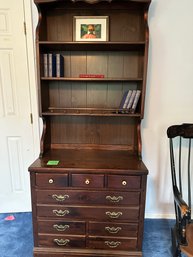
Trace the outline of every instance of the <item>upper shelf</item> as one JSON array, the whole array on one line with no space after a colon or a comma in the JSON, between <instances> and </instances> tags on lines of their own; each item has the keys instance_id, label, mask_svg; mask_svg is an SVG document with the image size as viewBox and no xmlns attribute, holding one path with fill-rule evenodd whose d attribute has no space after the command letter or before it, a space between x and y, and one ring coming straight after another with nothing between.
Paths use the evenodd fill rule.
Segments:
<instances>
[{"instance_id":1,"label":"upper shelf","mask_svg":"<svg viewBox=\"0 0 193 257\"><path fill-rule=\"evenodd\" d=\"M50 51L75 50L79 51L84 50L82 51L87 50L98 51L103 50L110 51L115 50L119 51L138 50L143 50L145 47L145 41L133 42L109 42L111 41L105 42L69 42L49 41L39 41L39 44L40 48L46 51Z\"/></svg>"}]
</instances>

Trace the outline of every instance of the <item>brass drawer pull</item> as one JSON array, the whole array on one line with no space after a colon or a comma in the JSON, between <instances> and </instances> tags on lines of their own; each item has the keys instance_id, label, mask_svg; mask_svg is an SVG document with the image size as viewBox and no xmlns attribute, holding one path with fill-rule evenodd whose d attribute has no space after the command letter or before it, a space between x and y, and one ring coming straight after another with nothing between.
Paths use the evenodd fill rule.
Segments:
<instances>
[{"instance_id":1,"label":"brass drawer pull","mask_svg":"<svg viewBox=\"0 0 193 257\"><path fill-rule=\"evenodd\" d=\"M86 185L89 185L90 184L90 180L88 179L86 179L85 182Z\"/></svg>"},{"instance_id":2,"label":"brass drawer pull","mask_svg":"<svg viewBox=\"0 0 193 257\"><path fill-rule=\"evenodd\" d=\"M55 229L58 231L64 231L70 228L70 226L68 225L62 225L54 224L53 227Z\"/></svg>"},{"instance_id":3,"label":"brass drawer pull","mask_svg":"<svg viewBox=\"0 0 193 257\"><path fill-rule=\"evenodd\" d=\"M112 234L115 234L119 232L122 228L120 227L105 227L105 230Z\"/></svg>"},{"instance_id":4,"label":"brass drawer pull","mask_svg":"<svg viewBox=\"0 0 193 257\"><path fill-rule=\"evenodd\" d=\"M65 211L61 210L53 210L53 213L57 216L64 216L70 213L68 210L63 210Z\"/></svg>"},{"instance_id":5,"label":"brass drawer pull","mask_svg":"<svg viewBox=\"0 0 193 257\"><path fill-rule=\"evenodd\" d=\"M106 215L113 219L120 218L118 217L122 215L122 212L112 212L108 211L107 210Z\"/></svg>"},{"instance_id":6,"label":"brass drawer pull","mask_svg":"<svg viewBox=\"0 0 193 257\"><path fill-rule=\"evenodd\" d=\"M117 196L106 196L106 200L110 200L109 201L114 203L119 202L123 200L123 197L121 196L115 197Z\"/></svg>"},{"instance_id":7,"label":"brass drawer pull","mask_svg":"<svg viewBox=\"0 0 193 257\"><path fill-rule=\"evenodd\" d=\"M127 181L123 180L122 183L123 186L126 186L127 185Z\"/></svg>"},{"instance_id":8,"label":"brass drawer pull","mask_svg":"<svg viewBox=\"0 0 193 257\"><path fill-rule=\"evenodd\" d=\"M52 197L54 200L59 201L64 201L68 199L69 199L69 195L59 195L53 194Z\"/></svg>"},{"instance_id":9,"label":"brass drawer pull","mask_svg":"<svg viewBox=\"0 0 193 257\"><path fill-rule=\"evenodd\" d=\"M61 246L65 246L71 241L68 239L64 239L66 240L62 239L55 239L53 240L57 245Z\"/></svg>"},{"instance_id":10,"label":"brass drawer pull","mask_svg":"<svg viewBox=\"0 0 193 257\"><path fill-rule=\"evenodd\" d=\"M51 184L55 181L52 179L50 179L48 180L49 184Z\"/></svg>"},{"instance_id":11,"label":"brass drawer pull","mask_svg":"<svg viewBox=\"0 0 193 257\"><path fill-rule=\"evenodd\" d=\"M121 243L122 242L116 241L105 241L105 243L108 247L113 248L114 248L118 247Z\"/></svg>"}]
</instances>

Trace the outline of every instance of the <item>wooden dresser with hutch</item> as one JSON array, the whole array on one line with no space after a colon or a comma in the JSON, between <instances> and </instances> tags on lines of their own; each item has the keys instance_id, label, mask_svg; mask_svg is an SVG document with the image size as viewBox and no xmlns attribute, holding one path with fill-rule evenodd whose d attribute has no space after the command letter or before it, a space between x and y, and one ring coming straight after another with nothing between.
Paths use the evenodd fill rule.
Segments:
<instances>
[{"instance_id":1,"label":"wooden dresser with hutch","mask_svg":"<svg viewBox=\"0 0 193 257\"><path fill-rule=\"evenodd\" d=\"M148 35L147 16L150 0L102 0L35 0L39 14L39 21L36 33L38 85L40 117L43 121L43 128L40 157L29 167L31 182L34 241L34 257L133 257L142 256L142 248L147 170L141 159L141 134L140 127L144 112L148 49ZM107 32L109 37L104 41L76 41L74 37L75 33L74 17L108 17ZM64 61L64 73L62 77L50 77L44 75L44 54L62 54ZM140 90L141 94L135 113L122 112L119 108L124 93L129 90ZM103 77L80 77L80 74L103 74Z\"/></svg>"}]
</instances>

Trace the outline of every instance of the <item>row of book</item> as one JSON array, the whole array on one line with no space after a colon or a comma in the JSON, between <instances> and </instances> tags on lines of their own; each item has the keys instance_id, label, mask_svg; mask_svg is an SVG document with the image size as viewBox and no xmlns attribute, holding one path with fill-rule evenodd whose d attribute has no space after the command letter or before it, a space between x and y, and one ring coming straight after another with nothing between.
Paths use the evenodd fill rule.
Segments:
<instances>
[{"instance_id":1,"label":"row of book","mask_svg":"<svg viewBox=\"0 0 193 257\"><path fill-rule=\"evenodd\" d=\"M64 58L61 54L45 53L43 55L43 76L46 77L64 77Z\"/></svg>"},{"instance_id":2,"label":"row of book","mask_svg":"<svg viewBox=\"0 0 193 257\"><path fill-rule=\"evenodd\" d=\"M139 101L139 99L141 94L141 90L129 90L125 92L122 98L119 108L122 113L135 113L136 108Z\"/></svg>"}]
</instances>

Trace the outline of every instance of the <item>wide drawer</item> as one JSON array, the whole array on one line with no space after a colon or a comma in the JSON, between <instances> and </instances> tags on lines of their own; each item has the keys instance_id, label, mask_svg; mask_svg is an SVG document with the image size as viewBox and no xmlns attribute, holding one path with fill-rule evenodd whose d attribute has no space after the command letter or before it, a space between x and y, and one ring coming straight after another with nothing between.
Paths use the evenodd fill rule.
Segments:
<instances>
[{"instance_id":1,"label":"wide drawer","mask_svg":"<svg viewBox=\"0 0 193 257\"><path fill-rule=\"evenodd\" d=\"M117 239L119 237L136 237L138 233L138 223L116 223L110 222L112 223L96 222L89 222L89 235L94 236L110 236L115 237L116 235Z\"/></svg>"},{"instance_id":2,"label":"wide drawer","mask_svg":"<svg viewBox=\"0 0 193 257\"><path fill-rule=\"evenodd\" d=\"M37 190L37 203L41 203L45 204L47 203L54 204L58 203L59 204L89 204L114 205L139 205L140 197L140 192L128 192L99 191L101 192L96 191L92 191L72 190Z\"/></svg>"},{"instance_id":3,"label":"wide drawer","mask_svg":"<svg viewBox=\"0 0 193 257\"><path fill-rule=\"evenodd\" d=\"M136 250L137 246L137 238L133 237L129 238L115 238L117 237L111 238L101 238L89 237L88 243L88 247L90 248L99 249L119 250Z\"/></svg>"},{"instance_id":4,"label":"wide drawer","mask_svg":"<svg viewBox=\"0 0 193 257\"><path fill-rule=\"evenodd\" d=\"M49 206L45 205L38 205L37 208L37 216L40 217L64 217L67 219L76 219L99 220L103 221L112 220L110 221L119 220L138 220L139 216L139 207L128 207L122 208L114 207L90 207L92 206L87 207L81 206L83 207L77 206L78 207L70 206L66 206L66 207L58 205L53 205Z\"/></svg>"},{"instance_id":5,"label":"wide drawer","mask_svg":"<svg viewBox=\"0 0 193 257\"><path fill-rule=\"evenodd\" d=\"M117 175L108 175L108 180L107 178L108 183L108 187L110 188L125 189L140 189L141 185L141 176L137 176Z\"/></svg>"},{"instance_id":6,"label":"wide drawer","mask_svg":"<svg viewBox=\"0 0 193 257\"><path fill-rule=\"evenodd\" d=\"M44 173L37 173L36 176L36 186L41 187L47 187L51 188L60 187L67 187L68 185L68 174L62 174L48 173L50 174Z\"/></svg>"},{"instance_id":7,"label":"wide drawer","mask_svg":"<svg viewBox=\"0 0 193 257\"><path fill-rule=\"evenodd\" d=\"M74 187L92 188L103 188L104 186L104 175L102 174L72 174L71 182L71 186Z\"/></svg>"},{"instance_id":8,"label":"wide drawer","mask_svg":"<svg viewBox=\"0 0 193 257\"><path fill-rule=\"evenodd\" d=\"M85 247L85 237L80 237L67 235L65 236L57 235L53 235L41 234L43 235L38 235L38 246L51 247Z\"/></svg>"},{"instance_id":9,"label":"wide drawer","mask_svg":"<svg viewBox=\"0 0 193 257\"><path fill-rule=\"evenodd\" d=\"M86 231L86 227L85 222L78 221L74 222L65 221L57 220L39 220L38 223L38 233L43 233L62 234L66 234L73 235L71 234L78 235L85 235Z\"/></svg>"}]
</instances>

